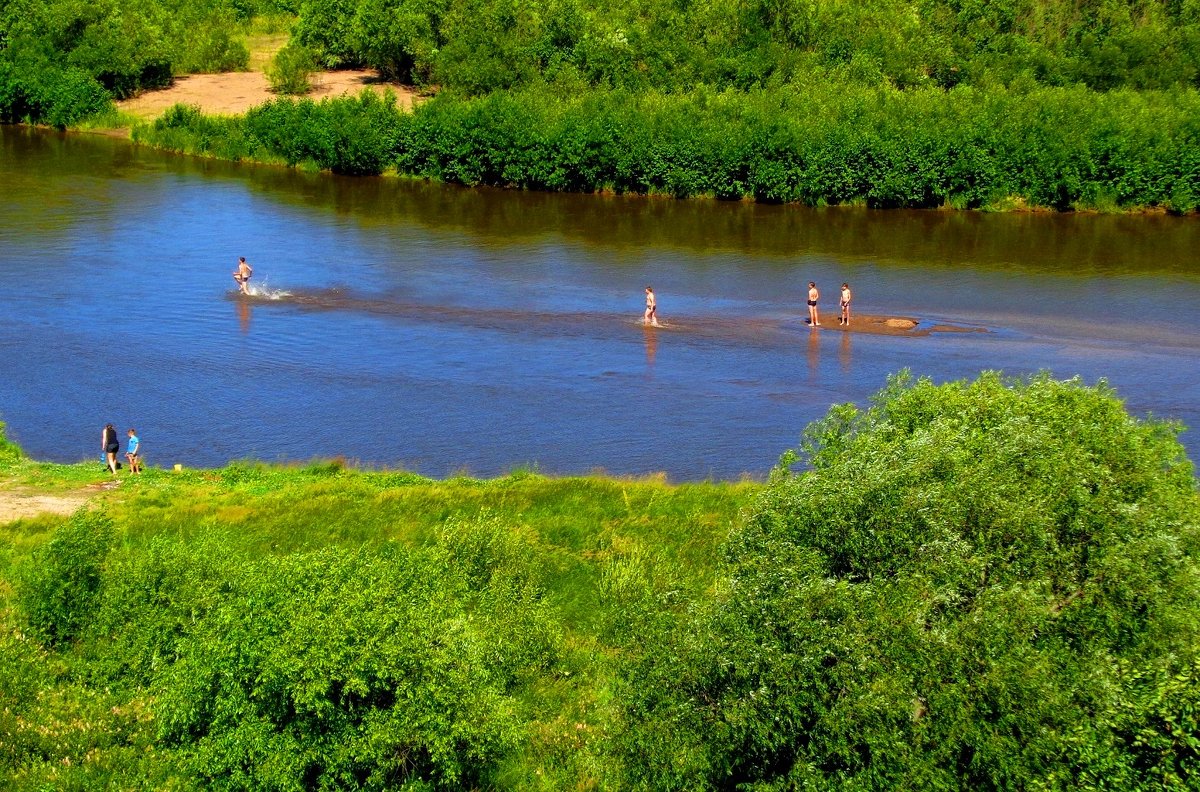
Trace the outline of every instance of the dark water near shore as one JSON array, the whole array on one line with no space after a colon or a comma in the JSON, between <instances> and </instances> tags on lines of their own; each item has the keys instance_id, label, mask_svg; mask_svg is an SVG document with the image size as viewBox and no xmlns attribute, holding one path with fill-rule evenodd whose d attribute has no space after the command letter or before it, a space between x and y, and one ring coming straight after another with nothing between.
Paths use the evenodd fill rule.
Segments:
<instances>
[{"instance_id":1,"label":"dark water near shore","mask_svg":"<svg viewBox=\"0 0 1200 792\"><path fill-rule=\"evenodd\" d=\"M548 473L665 471L673 480L761 475L835 402L863 401L902 367L941 380L972 377L985 369L1109 379L1133 411L1200 425L1200 220L1183 218L823 210L710 202L477 191L390 179L348 179L193 160L137 149L126 142L0 127L0 414L10 436L35 457L69 462L97 456L103 423L137 427L152 465L216 466L233 459L299 460L336 456L439 476L459 471L488 476L531 464ZM910 338L840 333L836 327L836 287L851 281L858 311L985 328L988 332ZM255 285L281 299L239 299L229 276L239 254L255 265ZM807 280L822 287L825 329L811 332L802 322ZM645 331L640 325L642 287L652 282L668 329ZM1195 460L1200 441L1192 430L1181 437Z\"/></svg>"}]
</instances>

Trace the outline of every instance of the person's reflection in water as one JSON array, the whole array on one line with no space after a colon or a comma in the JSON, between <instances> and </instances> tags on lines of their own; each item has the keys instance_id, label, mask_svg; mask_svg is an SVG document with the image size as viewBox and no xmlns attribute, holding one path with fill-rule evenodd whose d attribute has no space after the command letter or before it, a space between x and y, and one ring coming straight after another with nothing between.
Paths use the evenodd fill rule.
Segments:
<instances>
[{"instance_id":1,"label":"person's reflection in water","mask_svg":"<svg viewBox=\"0 0 1200 792\"><path fill-rule=\"evenodd\" d=\"M843 331L840 343L838 356L841 369L843 373L849 373L851 366L851 333L848 331Z\"/></svg>"},{"instance_id":2,"label":"person's reflection in water","mask_svg":"<svg viewBox=\"0 0 1200 792\"><path fill-rule=\"evenodd\" d=\"M814 378L818 375L819 354L820 334L810 332L807 347L807 360L810 377Z\"/></svg>"},{"instance_id":3,"label":"person's reflection in water","mask_svg":"<svg viewBox=\"0 0 1200 792\"><path fill-rule=\"evenodd\" d=\"M646 362L648 367L653 367L655 360L657 349L657 331L655 327L650 325L644 325L643 327L645 346Z\"/></svg>"},{"instance_id":4,"label":"person's reflection in water","mask_svg":"<svg viewBox=\"0 0 1200 792\"><path fill-rule=\"evenodd\" d=\"M248 334L250 329L251 317L252 309L249 301L245 299L236 299L235 302L240 328L243 334Z\"/></svg>"}]
</instances>

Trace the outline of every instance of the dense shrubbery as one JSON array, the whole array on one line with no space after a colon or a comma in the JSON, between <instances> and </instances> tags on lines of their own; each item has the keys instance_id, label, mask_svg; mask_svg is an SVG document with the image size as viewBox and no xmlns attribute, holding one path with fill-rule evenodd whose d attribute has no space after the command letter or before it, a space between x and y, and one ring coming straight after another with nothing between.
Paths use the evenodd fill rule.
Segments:
<instances>
[{"instance_id":1,"label":"dense shrubbery","mask_svg":"<svg viewBox=\"0 0 1200 792\"><path fill-rule=\"evenodd\" d=\"M355 100L277 101L250 112L243 122L210 120L178 107L149 129L135 130L135 139L174 149L233 158L275 158L351 174L379 173L391 166L404 173L471 185L485 184L533 189L648 193L817 204L864 202L876 206L928 206L984 207L1013 198L1054 208L1156 206L1187 213L1200 203L1200 93L1115 92L1101 96L1083 89L907 91L814 85L806 89L715 93L703 90L681 95L603 91L568 97L547 89L494 95L474 100L435 98L408 115L367 93Z\"/></svg>"},{"instance_id":2,"label":"dense shrubbery","mask_svg":"<svg viewBox=\"0 0 1200 792\"><path fill-rule=\"evenodd\" d=\"M312 74L317 66L315 56L304 46L291 42L277 53L266 73L273 91L284 94L297 95L305 94L312 90Z\"/></svg>"},{"instance_id":3,"label":"dense shrubbery","mask_svg":"<svg viewBox=\"0 0 1200 792\"><path fill-rule=\"evenodd\" d=\"M743 3L579 0L303 0L296 35L324 56L328 64L367 64L400 79L480 93L546 80L634 89L688 90L698 84L742 89L830 79L902 87L973 85L987 87L1031 80L1048 85L1084 84L1100 91L1115 88L1158 89L1195 84L1200 71L1200 11L1194 2L1107 0L1015 0L987 3L949 3L936 0L871 0L854 4L792 0L752 0Z\"/></svg>"},{"instance_id":4,"label":"dense shrubbery","mask_svg":"<svg viewBox=\"0 0 1200 792\"><path fill-rule=\"evenodd\" d=\"M180 5L124 0L100 0L86 4L60 0L0 0L0 121L46 123L63 128L107 108L112 98L125 98L141 90L169 84L174 74L242 69L247 66L248 52L239 35L251 15L287 10L274 1L238 2L215 0Z\"/></svg>"},{"instance_id":5,"label":"dense shrubbery","mask_svg":"<svg viewBox=\"0 0 1200 792\"><path fill-rule=\"evenodd\" d=\"M13 462L21 458L22 454L20 447L7 438L6 429L4 422L0 420L0 464L4 464Z\"/></svg>"},{"instance_id":6,"label":"dense shrubbery","mask_svg":"<svg viewBox=\"0 0 1200 792\"><path fill-rule=\"evenodd\" d=\"M1132 420L1110 392L1042 378L1010 386L987 374L973 384L894 381L867 411L841 406L805 433L809 473L791 474L786 458L750 520L728 541L728 577L715 597L629 669L622 698L630 729L623 738L629 780L642 788L871 789L1085 788L1130 789L1194 788L1200 769L1200 725L1196 713L1200 642L1200 512L1193 473L1171 426Z\"/></svg>"},{"instance_id":7,"label":"dense shrubbery","mask_svg":"<svg viewBox=\"0 0 1200 792\"><path fill-rule=\"evenodd\" d=\"M57 531L52 540L36 555L21 583L20 603L28 625L33 634L49 645L68 643L76 638L81 630L93 621L100 596L103 566L113 540L114 531L111 521L101 513L79 512Z\"/></svg>"}]
</instances>

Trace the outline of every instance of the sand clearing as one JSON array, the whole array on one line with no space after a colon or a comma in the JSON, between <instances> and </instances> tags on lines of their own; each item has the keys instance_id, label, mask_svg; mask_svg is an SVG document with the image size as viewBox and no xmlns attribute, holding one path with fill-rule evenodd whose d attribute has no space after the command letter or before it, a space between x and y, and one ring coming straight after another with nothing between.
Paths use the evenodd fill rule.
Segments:
<instances>
[{"instance_id":1,"label":"sand clearing","mask_svg":"<svg viewBox=\"0 0 1200 792\"><path fill-rule=\"evenodd\" d=\"M928 336L934 333L972 333L989 332L985 327L949 324L931 324L915 318L858 314L852 314L850 327L838 324L838 312L831 315L825 313L819 326L821 330L831 330L878 335L921 337ZM804 322L807 327L807 317Z\"/></svg>"},{"instance_id":2,"label":"sand clearing","mask_svg":"<svg viewBox=\"0 0 1200 792\"><path fill-rule=\"evenodd\" d=\"M23 489L13 490L0 490L0 524L48 513L69 515L83 505L96 491L92 489L69 493L49 494L35 492Z\"/></svg>"},{"instance_id":3,"label":"sand clearing","mask_svg":"<svg viewBox=\"0 0 1200 792\"><path fill-rule=\"evenodd\" d=\"M218 74L198 74L179 77L171 87L150 91L118 103L119 109L145 119L155 118L168 108L179 103L199 106L204 113L230 115L239 114L279 96L271 91L266 76L260 72L233 72ZM356 95L366 88L381 94L390 91L396 95L398 106L409 109L418 95L409 87L380 81L377 72L364 70L343 70L316 73L313 80L316 87L306 96L315 100L335 96Z\"/></svg>"}]
</instances>

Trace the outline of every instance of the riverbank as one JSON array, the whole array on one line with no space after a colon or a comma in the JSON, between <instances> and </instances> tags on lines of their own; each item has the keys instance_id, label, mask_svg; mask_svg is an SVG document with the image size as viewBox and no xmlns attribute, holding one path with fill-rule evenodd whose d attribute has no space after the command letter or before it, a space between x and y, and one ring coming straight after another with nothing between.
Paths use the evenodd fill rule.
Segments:
<instances>
[{"instance_id":1,"label":"riverbank","mask_svg":"<svg viewBox=\"0 0 1200 792\"><path fill-rule=\"evenodd\" d=\"M221 159L281 162L351 175L394 173L471 186L486 185L526 190L660 195L781 203L1028 211L1039 206L1065 211L1194 213L1200 203L1200 180L1190 158L1200 146L1200 92L1118 92L1102 94L1076 88L915 90L818 84L783 89L667 94L600 89L568 93L551 85L472 98L442 93L408 111L370 94L317 102L277 99L231 119L177 106L151 124L134 127L131 138L142 145Z\"/></svg>"},{"instance_id":2,"label":"riverbank","mask_svg":"<svg viewBox=\"0 0 1200 792\"><path fill-rule=\"evenodd\" d=\"M781 786L800 768L822 789L852 779L867 789L937 776L956 786L1116 773L1123 789L1158 789L1190 755L1196 724L1166 717L1192 706L1198 677L1196 483L1169 426L1132 419L1111 391L1040 377L1021 383L986 374L970 384L895 379L864 411L840 408L811 428L811 469L795 474L790 453L768 482L679 484L596 476L554 479L518 470L501 478L433 480L398 471L361 472L333 460L292 467L243 462L208 470L161 470L126 477L86 511L0 523L0 786L18 792L51 788L198 791L223 786L439 787L506 790L711 788L724 780ZM96 463L60 466L23 459L0 433L0 486L76 487L109 480ZM991 764L963 766L960 757L987 736L998 744ZM1002 699L977 692L986 685L1008 692Z\"/></svg>"}]
</instances>

